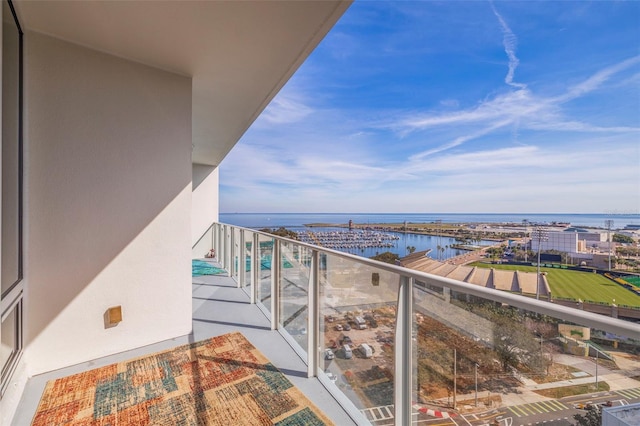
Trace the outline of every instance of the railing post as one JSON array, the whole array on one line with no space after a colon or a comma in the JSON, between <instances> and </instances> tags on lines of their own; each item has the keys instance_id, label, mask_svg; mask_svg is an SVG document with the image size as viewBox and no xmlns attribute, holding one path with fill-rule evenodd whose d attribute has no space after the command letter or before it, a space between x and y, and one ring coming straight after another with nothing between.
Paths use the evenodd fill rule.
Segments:
<instances>
[{"instance_id":1,"label":"railing post","mask_svg":"<svg viewBox=\"0 0 640 426\"><path fill-rule=\"evenodd\" d=\"M219 224L216 228L215 238L216 250L216 257L221 266L223 265L224 248L223 244L224 226L225 225Z\"/></svg>"},{"instance_id":2,"label":"railing post","mask_svg":"<svg viewBox=\"0 0 640 426\"><path fill-rule=\"evenodd\" d=\"M319 277L319 254L317 250L313 250L311 259L308 294L308 324L307 322L308 338L308 377L316 377L320 361L321 363L320 350L320 331L319 327L322 322L320 319L320 300Z\"/></svg>"},{"instance_id":3,"label":"railing post","mask_svg":"<svg viewBox=\"0 0 640 426\"><path fill-rule=\"evenodd\" d=\"M261 268L260 255L259 238L259 234L255 233L253 235L253 240L251 256L252 274L252 279L250 291L250 304L256 304L258 294L260 275Z\"/></svg>"},{"instance_id":4,"label":"railing post","mask_svg":"<svg viewBox=\"0 0 640 426\"><path fill-rule=\"evenodd\" d=\"M222 249L222 253L221 264L223 268L224 269L228 271L228 260L227 262L229 244L228 243L228 225L223 225L221 235Z\"/></svg>"},{"instance_id":5,"label":"railing post","mask_svg":"<svg viewBox=\"0 0 640 426\"><path fill-rule=\"evenodd\" d=\"M227 224L225 231L225 268L228 272L228 277L233 275L232 267L233 267L232 263L233 247L232 242L233 238L233 234L231 226Z\"/></svg>"},{"instance_id":6,"label":"railing post","mask_svg":"<svg viewBox=\"0 0 640 426\"><path fill-rule=\"evenodd\" d=\"M236 238L235 230L233 226L230 226L229 229L229 269L228 269L230 278L235 276L236 272L236 265L235 261L236 253L236 246L235 242Z\"/></svg>"},{"instance_id":7,"label":"railing post","mask_svg":"<svg viewBox=\"0 0 640 426\"><path fill-rule=\"evenodd\" d=\"M245 232L243 229L239 229L239 235L240 239L239 243L239 247L237 271L238 276L237 285L238 288L243 288L245 284L246 280L246 253Z\"/></svg>"},{"instance_id":8,"label":"railing post","mask_svg":"<svg viewBox=\"0 0 640 426\"><path fill-rule=\"evenodd\" d=\"M218 223L214 223L210 229L211 230L211 234L210 236L211 240L211 244L210 248L214 249L215 251L215 257L214 255L215 260L219 262L219 257L220 249L218 241L218 237L220 224Z\"/></svg>"},{"instance_id":9,"label":"railing post","mask_svg":"<svg viewBox=\"0 0 640 426\"><path fill-rule=\"evenodd\" d=\"M224 267L225 246L224 242L225 236L225 225L221 224L218 229L217 239L218 243L217 257L220 264L223 269Z\"/></svg>"},{"instance_id":10,"label":"railing post","mask_svg":"<svg viewBox=\"0 0 640 426\"><path fill-rule=\"evenodd\" d=\"M272 238L273 244L271 263L271 329L274 330L279 329L279 304L280 292L279 294L281 273L280 266L280 243L278 239Z\"/></svg>"},{"instance_id":11,"label":"railing post","mask_svg":"<svg viewBox=\"0 0 640 426\"><path fill-rule=\"evenodd\" d=\"M398 295L396 327L394 348L395 366L394 400L395 422L396 425L410 425L412 422L412 402L411 398L412 390L412 322L413 294L413 285L414 279L406 276L401 276Z\"/></svg>"}]
</instances>

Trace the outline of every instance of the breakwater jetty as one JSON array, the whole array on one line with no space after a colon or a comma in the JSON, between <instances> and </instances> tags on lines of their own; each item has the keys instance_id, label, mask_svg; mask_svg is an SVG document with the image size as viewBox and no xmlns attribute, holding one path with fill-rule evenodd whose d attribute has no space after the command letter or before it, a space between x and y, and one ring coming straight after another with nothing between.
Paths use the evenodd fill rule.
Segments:
<instances>
[{"instance_id":1,"label":"breakwater jetty","mask_svg":"<svg viewBox=\"0 0 640 426\"><path fill-rule=\"evenodd\" d=\"M393 234L367 230L351 230L347 231L326 231L318 232L306 231L298 232L298 239L303 242L313 244L332 249L354 249L377 248L391 248L395 246L395 241L399 240L399 236Z\"/></svg>"}]
</instances>

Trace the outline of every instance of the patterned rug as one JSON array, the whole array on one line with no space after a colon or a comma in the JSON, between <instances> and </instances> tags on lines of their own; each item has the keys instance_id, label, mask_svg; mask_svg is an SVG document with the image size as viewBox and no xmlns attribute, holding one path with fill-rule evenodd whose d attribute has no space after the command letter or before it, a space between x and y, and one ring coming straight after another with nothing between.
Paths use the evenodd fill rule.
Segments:
<instances>
[{"instance_id":1,"label":"patterned rug","mask_svg":"<svg viewBox=\"0 0 640 426\"><path fill-rule=\"evenodd\" d=\"M263 425L300 426L333 425L331 421L316 407L241 334L236 332L100 368L48 382L31 425L93 425L97 426L134 425L222 425L226 426L245 425Z\"/></svg>"}]
</instances>

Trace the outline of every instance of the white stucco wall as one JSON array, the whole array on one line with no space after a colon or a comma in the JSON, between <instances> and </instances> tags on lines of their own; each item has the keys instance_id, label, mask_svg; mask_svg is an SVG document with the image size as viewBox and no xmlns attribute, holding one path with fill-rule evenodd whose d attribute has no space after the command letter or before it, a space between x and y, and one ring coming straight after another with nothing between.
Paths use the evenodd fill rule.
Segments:
<instances>
[{"instance_id":1,"label":"white stucco wall","mask_svg":"<svg viewBox=\"0 0 640 426\"><path fill-rule=\"evenodd\" d=\"M191 328L190 250L191 246L191 80L29 31L25 36L25 356L29 376L189 333ZM123 321L115 327L105 328L104 311L115 305L122 305Z\"/></svg>"},{"instance_id":2,"label":"white stucco wall","mask_svg":"<svg viewBox=\"0 0 640 426\"><path fill-rule=\"evenodd\" d=\"M193 164L192 172L193 178L192 201L192 218L191 222L192 230L192 245L194 245L214 221L218 221L219 216L219 171L218 167L198 164Z\"/></svg>"}]
</instances>

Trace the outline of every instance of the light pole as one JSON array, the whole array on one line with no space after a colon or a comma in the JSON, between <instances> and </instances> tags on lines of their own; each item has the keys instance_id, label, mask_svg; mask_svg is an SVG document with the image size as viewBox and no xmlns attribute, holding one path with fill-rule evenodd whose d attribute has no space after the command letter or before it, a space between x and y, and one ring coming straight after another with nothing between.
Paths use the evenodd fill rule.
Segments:
<instances>
[{"instance_id":1,"label":"light pole","mask_svg":"<svg viewBox=\"0 0 640 426\"><path fill-rule=\"evenodd\" d=\"M474 366L475 386L475 406L478 407L478 380L477 371L479 364L476 362L474 362Z\"/></svg>"},{"instance_id":2,"label":"light pole","mask_svg":"<svg viewBox=\"0 0 640 426\"><path fill-rule=\"evenodd\" d=\"M457 383L457 352L455 348L454 349L454 373L453 394L453 408L455 411L456 407L456 403Z\"/></svg>"},{"instance_id":3,"label":"light pole","mask_svg":"<svg viewBox=\"0 0 640 426\"><path fill-rule=\"evenodd\" d=\"M608 271L611 271L611 243L612 243L610 234L613 223L613 220L608 219L610 220L605 220L605 224L607 228L608 251Z\"/></svg>"},{"instance_id":4,"label":"light pole","mask_svg":"<svg viewBox=\"0 0 640 426\"><path fill-rule=\"evenodd\" d=\"M438 219L434 221L436 222L437 228L437 247L438 255L437 260L440 261L441 259L440 251L441 245L441 241L440 236L442 220Z\"/></svg>"},{"instance_id":5,"label":"light pole","mask_svg":"<svg viewBox=\"0 0 640 426\"><path fill-rule=\"evenodd\" d=\"M537 241L538 246L537 249L537 272L536 295L536 299L539 299L540 287L540 263L541 243L544 241L548 241L548 233L544 229L540 227L536 227L532 234L532 240L534 237Z\"/></svg>"},{"instance_id":6,"label":"light pole","mask_svg":"<svg viewBox=\"0 0 640 426\"><path fill-rule=\"evenodd\" d=\"M597 393L598 389L598 357L599 351L596 349L595 372L595 382L596 388L595 390Z\"/></svg>"},{"instance_id":7,"label":"light pole","mask_svg":"<svg viewBox=\"0 0 640 426\"><path fill-rule=\"evenodd\" d=\"M538 335L540 339L540 359L541 365L544 369L545 358L544 360L543 343L543 337L541 333Z\"/></svg>"}]
</instances>

